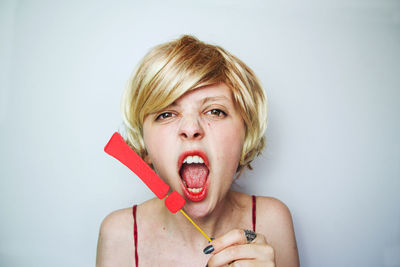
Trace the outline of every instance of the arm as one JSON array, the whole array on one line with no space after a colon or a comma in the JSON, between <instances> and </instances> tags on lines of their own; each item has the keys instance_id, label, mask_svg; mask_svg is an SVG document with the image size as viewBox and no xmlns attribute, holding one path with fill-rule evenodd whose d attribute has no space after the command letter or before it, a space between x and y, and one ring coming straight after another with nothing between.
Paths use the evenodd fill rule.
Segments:
<instances>
[{"instance_id":1,"label":"arm","mask_svg":"<svg viewBox=\"0 0 400 267\"><path fill-rule=\"evenodd\" d=\"M96 267L107 267L130 266L134 266L132 253L128 253L133 250L133 246L132 231L130 225L130 218L127 214L127 210L121 210L112 213L105 218L102 223L100 229L98 241L96 263Z\"/></svg>"},{"instance_id":2,"label":"arm","mask_svg":"<svg viewBox=\"0 0 400 267\"><path fill-rule=\"evenodd\" d=\"M257 200L257 216L259 217L257 225L257 232L260 232L265 235L268 243L274 248L275 256L276 266L281 267L286 267L299 266L299 259L296 241L292 219L289 209L286 205L277 199L265 197L259 197Z\"/></svg>"}]
</instances>

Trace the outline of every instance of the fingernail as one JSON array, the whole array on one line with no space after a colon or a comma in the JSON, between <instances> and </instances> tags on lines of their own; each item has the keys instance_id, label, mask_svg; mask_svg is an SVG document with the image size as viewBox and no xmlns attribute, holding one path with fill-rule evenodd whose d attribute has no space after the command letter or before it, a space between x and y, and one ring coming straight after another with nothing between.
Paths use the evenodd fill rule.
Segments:
<instances>
[{"instance_id":1,"label":"fingernail","mask_svg":"<svg viewBox=\"0 0 400 267\"><path fill-rule=\"evenodd\" d=\"M210 238L212 241L216 239L212 237L211 237ZM209 243L211 242L210 240Z\"/></svg>"},{"instance_id":2,"label":"fingernail","mask_svg":"<svg viewBox=\"0 0 400 267\"><path fill-rule=\"evenodd\" d=\"M214 247L211 245L210 245L206 247L203 251L205 254L209 254L214 251Z\"/></svg>"}]
</instances>

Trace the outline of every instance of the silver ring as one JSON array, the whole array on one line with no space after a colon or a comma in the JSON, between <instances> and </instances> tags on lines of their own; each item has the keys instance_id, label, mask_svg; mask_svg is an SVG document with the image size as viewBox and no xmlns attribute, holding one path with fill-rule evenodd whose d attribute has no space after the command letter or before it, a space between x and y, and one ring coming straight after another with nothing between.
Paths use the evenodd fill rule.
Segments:
<instances>
[{"instance_id":1,"label":"silver ring","mask_svg":"<svg viewBox=\"0 0 400 267\"><path fill-rule=\"evenodd\" d=\"M251 243L256 237L257 235L254 231L245 229L243 230L244 232L246 237L247 243Z\"/></svg>"}]
</instances>

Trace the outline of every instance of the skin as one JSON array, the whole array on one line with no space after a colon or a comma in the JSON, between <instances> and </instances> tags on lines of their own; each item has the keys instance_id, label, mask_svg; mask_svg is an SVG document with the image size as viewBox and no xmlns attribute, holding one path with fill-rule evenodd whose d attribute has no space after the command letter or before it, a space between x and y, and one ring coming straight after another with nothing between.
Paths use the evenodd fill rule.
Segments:
<instances>
[{"instance_id":1,"label":"skin","mask_svg":"<svg viewBox=\"0 0 400 267\"><path fill-rule=\"evenodd\" d=\"M248 245L242 229L251 229L251 196L230 190L240 158L245 134L245 126L241 117L234 105L230 89L224 84L216 84L193 90L185 94L164 110L146 117L143 126L144 139L148 155L144 160L153 165L158 175L166 181L172 189L182 194L179 171L177 164L178 158L181 153L188 150L200 150L207 154L210 164L209 175L210 185L206 198L199 202L186 201L184 211L210 236L217 237L210 243L180 214L173 214L168 211L161 200L153 199L138 206L137 213L139 266L226 266L299 266L298 255L291 216L287 207L278 200L266 197L257 197L257 238ZM105 218L100 228L97 256L97 266L134 266L134 249L132 208L114 212ZM205 255L202 250L211 243L215 250L209 255Z\"/></svg>"}]
</instances>

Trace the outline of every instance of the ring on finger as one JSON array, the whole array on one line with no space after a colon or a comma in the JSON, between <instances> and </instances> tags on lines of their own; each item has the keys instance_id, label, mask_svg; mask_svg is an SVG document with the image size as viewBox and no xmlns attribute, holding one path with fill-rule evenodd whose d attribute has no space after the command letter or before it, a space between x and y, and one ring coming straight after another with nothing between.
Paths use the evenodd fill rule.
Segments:
<instances>
[{"instance_id":1,"label":"ring on finger","mask_svg":"<svg viewBox=\"0 0 400 267\"><path fill-rule=\"evenodd\" d=\"M257 235L254 231L245 229L242 231L244 231L246 239L248 244L252 242L256 237Z\"/></svg>"}]
</instances>

